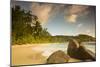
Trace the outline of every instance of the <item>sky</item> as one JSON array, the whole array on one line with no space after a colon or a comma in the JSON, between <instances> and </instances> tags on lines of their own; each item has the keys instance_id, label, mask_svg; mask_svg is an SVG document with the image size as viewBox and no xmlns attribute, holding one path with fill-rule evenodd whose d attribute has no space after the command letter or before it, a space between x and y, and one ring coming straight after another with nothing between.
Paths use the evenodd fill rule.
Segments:
<instances>
[{"instance_id":1,"label":"sky","mask_svg":"<svg viewBox=\"0 0 100 67\"><path fill-rule=\"evenodd\" d=\"M24 9L28 11L30 10L32 13L32 14L37 16L38 17L41 24L43 28L47 28L47 30L50 34L54 36L57 35L64 35L75 36L81 34L85 34L95 37L95 32L96 16L96 8L95 6L85 5L69 4L59 4L55 3L57 4L51 3L35 2L30 2L26 1L28 2L22 1L15 1L11 3L13 4L11 5L20 5L22 9Z\"/></svg>"}]
</instances>

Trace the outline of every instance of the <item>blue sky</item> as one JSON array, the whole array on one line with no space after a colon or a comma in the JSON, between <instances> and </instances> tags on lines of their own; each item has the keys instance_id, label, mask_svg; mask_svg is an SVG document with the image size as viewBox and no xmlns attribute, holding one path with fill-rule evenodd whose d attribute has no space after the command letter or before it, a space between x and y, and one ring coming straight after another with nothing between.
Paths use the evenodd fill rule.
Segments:
<instances>
[{"instance_id":1,"label":"blue sky","mask_svg":"<svg viewBox=\"0 0 100 67\"><path fill-rule=\"evenodd\" d=\"M39 17L39 20L44 28L47 28L48 32L52 35L54 36L57 35L72 35L74 36L80 34L85 34L90 35L95 37L95 27L96 21L95 19L96 15L95 11L96 7L94 6L79 5L63 4L58 4L46 3L26 2L20 1L16 1L18 2L13 2L13 6L14 4L16 5L20 5L22 8L23 9L32 11L32 15L33 14Z\"/></svg>"}]
</instances>

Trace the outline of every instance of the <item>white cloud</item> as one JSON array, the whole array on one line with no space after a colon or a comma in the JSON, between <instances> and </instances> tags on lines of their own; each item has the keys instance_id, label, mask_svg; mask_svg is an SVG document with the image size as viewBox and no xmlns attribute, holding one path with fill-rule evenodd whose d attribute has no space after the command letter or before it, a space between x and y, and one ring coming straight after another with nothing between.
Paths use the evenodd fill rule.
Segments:
<instances>
[{"instance_id":1,"label":"white cloud","mask_svg":"<svg viewBox=\"0 0 100 67\"><path fill-rule=\"evenodd\" d=\"M75 23L77 21L78 17L82 16L83 15L87 15L89 12L89 8L88 10L89 6L77 5L72 5L68 7L65 11L65 13L66 15L64 16L67 16L66 20L69 22ZM66 11L68 13L66 14Z\"/></svg>"},{"instance_id":2,"label":"white cloud","mask_svg":"<svg viewBox=\"0 0 100 67\"><path fill-rule=\"evenodd\" d=\"M78 28L82 27L82 23L81 23L77 25Z\"/></svg>"},{"instance_id":3,"label":"white cloud","mask_svg":"<svg viewBox=\"0 0 100 67\"><path fill-rule=\"evenodd\" d=\"M38 17L40 22L43 24L47 22L49 17L50 17L50 16L52 9L52 5L50 4L45 4L33 3L31 7L32 10L32 14L37 16Z\"/></svg>"},{"instance_id":4,"label":"white cloud","mask_svg":"<svg viewBox=\"0 0 100 67\"><path fill-rule=\"evenodd\" d=\"M73 23L75 23L77 18L77 15L73 14L68 16L67 15L68 22Z\"/></svg>"}]
</instances>

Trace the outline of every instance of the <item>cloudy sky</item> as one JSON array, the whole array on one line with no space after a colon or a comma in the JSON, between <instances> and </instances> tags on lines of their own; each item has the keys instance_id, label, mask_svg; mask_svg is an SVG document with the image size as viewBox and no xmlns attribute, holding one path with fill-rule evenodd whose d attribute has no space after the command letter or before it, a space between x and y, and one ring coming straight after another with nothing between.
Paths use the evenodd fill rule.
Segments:
<instances>
[{"instance_id":1,"label":"cloudy sky","mask_svg":"<svg viewBox=\"0 0 100 67\"><path fill-rule=\"evenodd\" d=\"M22 8L23 9L32 11L32 14L38 16L39 20L41 23L41 24L43 27L48 29L49 33L51 33L53 35L71 35L75 36L73 35L83 34L87 34L95 37L95 27L96 21L95 17L96 13L95 14L96 10L95 12L96 7L94 6L79 5L63 4L46 3L41 3L31 2L15 1L17 2L12 2L12 5L20 5Z\"/></svg>"}]
</instances>

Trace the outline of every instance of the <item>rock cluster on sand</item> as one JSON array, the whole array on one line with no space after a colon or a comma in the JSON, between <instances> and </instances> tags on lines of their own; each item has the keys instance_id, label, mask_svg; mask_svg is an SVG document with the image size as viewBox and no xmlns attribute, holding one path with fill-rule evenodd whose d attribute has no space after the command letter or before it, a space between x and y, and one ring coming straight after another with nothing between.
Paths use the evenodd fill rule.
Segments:
<instances>
[{"instance_id":1,"label":"rock cluster on sand","mask_svg":"<svg viewBox=\"0 0 100 67\"><path fill-rule=\"evenodd\" d=\"M83 46L78 43L78 41L74 40L70 40L69 43L67 52L70 57L78 59L85 61L90 60L95 60L95 54L89 50L88 50Z\"/></svg>"},{"instance_id":2,"label":"rock cluster on sand","mask_svg":"<svg viewBox=\"0 0 100 67\"><path fill-rule=\"evenodd\" d=\"M59 50L55 52L47 59L47 63L63 63L68 62L69 58L70 57L63 52L64 51Z\"/></svg>"},{"instance_id":3,"label":"rock cluster on sand","mask_svg":"<svg viewBox=\"0 0 100 67\"><path fill-rule=\"evenodd\" d=\"M63 63L68 62L70 58L74 58L82 61L95 61L95 54L91 51L85 48L85 47L79 44L81 43L76 40L73 39L69 41L67 52L67 56L63 51L59 50L55 52L51 55L49 57L47 60L47 63Z\"/></svg>"}]
</instances>

